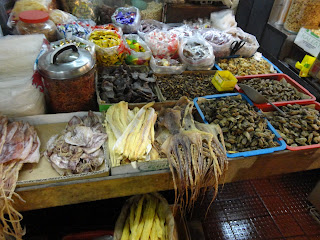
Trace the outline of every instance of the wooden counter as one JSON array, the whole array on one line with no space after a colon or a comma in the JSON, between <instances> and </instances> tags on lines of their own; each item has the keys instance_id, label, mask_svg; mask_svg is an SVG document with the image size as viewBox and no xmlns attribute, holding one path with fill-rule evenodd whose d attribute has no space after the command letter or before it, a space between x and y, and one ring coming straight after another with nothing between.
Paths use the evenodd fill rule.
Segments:
<instances>
[{"instance_id":1,"label":"wooden counter","mask_svg":"<svg viewBox=\"0 0 320 240\"><path fill-rule=\"evenodd\" d=\"M27 203L22 203L16 199L17 206L17 210L22 211L52 207L104 199L120 197L150 192L168 190L173 189L173 184L171 174L169 170L150 172L149 173L120 175L90 179L78 180L69 182L55 183L35 186L21 187L15 190ZM284 151L252 157L231 159L229 162L229 168L224 182L230 182L265 177L273 175L315 169L320 167L320 149L311 149L299 151Z\"/></svg>"}]
</instances>

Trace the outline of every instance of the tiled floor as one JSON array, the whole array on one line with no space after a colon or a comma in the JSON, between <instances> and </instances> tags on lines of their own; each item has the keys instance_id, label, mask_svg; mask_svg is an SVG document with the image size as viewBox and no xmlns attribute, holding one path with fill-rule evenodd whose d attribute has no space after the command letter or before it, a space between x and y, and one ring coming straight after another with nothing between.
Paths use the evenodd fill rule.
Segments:
<instances>
[{"instance_id":1,"label":"tiled floor","mask_svg":"<svg viewBox=\"0 0 320 240\"><path fill-rule=\"evenodd\" d=\"M308 208L309 203L306 198L320 179L320 170L311 171L277 176L269 178L238 182L226 184L220 190L218 196L209 209L207 217L205 217L205 213L211 200L212 194L208 194L203 203L196 206L192 218L201 220L206 239L210 240L223 239L234 239L238 240L245 239L288 239L293 240L316 239L320 240L320 224L312 218Z\"/></svg>"}]
</instances>

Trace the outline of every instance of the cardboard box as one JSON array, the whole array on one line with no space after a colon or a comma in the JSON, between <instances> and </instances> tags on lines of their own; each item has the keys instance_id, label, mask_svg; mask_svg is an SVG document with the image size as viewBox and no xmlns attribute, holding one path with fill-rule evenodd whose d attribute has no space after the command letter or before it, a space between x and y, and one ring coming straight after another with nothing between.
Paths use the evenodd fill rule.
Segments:
<instances>
[{"instance_id":1,"label":"cardboard box","mask_svg":"<svg viewBox=\"0 0 320 240\"><path fill-rule=\"evenodd\" d=\"M107 176L109 175L109 166L106 159L96 172L84 173L65 176L59 175L53 168L50 163L43 155L40 159L39 163L30 164L24 164L23 168L19 171L19 178L17 184L18 187L60 182L91 178ZM87 112L76 112L72 113L52 114L39 115L16 118L11 120L19 121L28 122L35 127L41 142L40 149L40 153L42 153L46 150L46 146L47 142L53 135L58 134L64 129L68 121L74 116L82 117L88 114ZM102 115L98 112L95 112L95 114Z\"/></svg>"},{"instance_id":2,"label":"cardboard box","mask_svg":"<svg viewBox=\"0 0 320 240\"><path fill-rule=\"evenodd\" d=\"M307 52L315 57L320 53L320 37L314 33L310 30L305 28L301 28L294 42L296 45L300 47Z\"/></svg>"}]
</instances>

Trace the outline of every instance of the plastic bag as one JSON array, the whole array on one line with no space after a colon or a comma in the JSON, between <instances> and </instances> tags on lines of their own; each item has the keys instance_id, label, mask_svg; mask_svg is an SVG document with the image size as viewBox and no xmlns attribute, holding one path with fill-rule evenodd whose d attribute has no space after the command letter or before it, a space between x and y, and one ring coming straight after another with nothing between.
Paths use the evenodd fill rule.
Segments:
<instances>
[{"instance_id":1,"label":"plastic bag","mask_svg":"<svg viewBox=\"0 0 320 240\"><path fill-rule=\"evenodd\" d=\"M187 38L193 36L193 32L191 28L187 25L181 25L183 26L175 27L169 30L169 32L171 32L177 35L177 37L178 35L181 42L184 38Z\"/></svg>"},{"instance_id":2,"label":"plastic bag","mask_svg":"<svg viewBox=\"0 0 320 240\"><path fill-rule=\"evenodd\" d=\"M58 24L66 24L77 20L77 18L71 14L58 9L54 9L49 11L49 16L52 21L57 25Z\"/></svg>"},{"instance_id":3,"label":"plastic bag","mask_svg":"<svg viewBox=\"0 0 320 240\"><path fill-rule=\"evenodd\" d=\"M157 208L158 209L163 209L161 213L157 213L161 215L158 217L164 217L165 219L165 224L167 227L167 239L169 240L173 240L178 239L177 232L175 226L175 222L172 211L171 210L166 199L159 194L157 193L149 193L151 194L146 194L145 196L154 198L158 199L158 200L163 207ZM126 221L126 220L130 215L130 209L133 204L137 205L142 196L143 195L137 195L128 199L125 203L121 210L121 212L117 220L115 225L114 236L114 240L121 240L123 231ZM142 210L141 217L142 218L146 215L144 210L143 212ZM144 206L143 208L141 209L146 210ZM152 220L154 219L150 219L148 220Z\"/></svg>"},{"instance_id":4,"label":"plastic bag","mask_svg":"<svg viewBox=\"0 0 320 240\"><path fill-rule=\"evenodd\" d=\"M147 45L138 35L134 34L123 35L125 45L128 50L128 54L125 59L126 64L131 65L148 65L150 59L152 55L152 53L150 49Z\"/></svg>"},{"instance_id":5,"label":"plastic bag","mask_svg":"<svg viewBox=\"0 0 320 240\"><path fill-rule=\"evenodd\" d=\"M160 30L164 29L165 25L164 23L151 19L146 19L148 20L142 20L139 28L137 32L138 32L139 37L145 40L145 35L152 31L156 29Z\"/></svg>"},{"instance_id":6,"label":"plastic bag","mask_svg":"<svg viewBox=\"0 0 320 240\"><path fill-rule=\"evenodd\" d=\"M223 31L237 26L237 22L235 21L235 17L232 10L228 9L226 10L225 10L214 12L211 13L210 19L212 23L212 27Z\"/></svg>"},{"instance_id":7,"label":"plastic bag","mask_svg":"<svg viewBox=\"0 0 320 240\"><path fill-rule=\"evenodd\" d=\"M180 74L186 70L187 66L186 64L182 63L177 59L169 59L171 58L166 59L164 58L162 59L151 57L150 62L150 66L153 72L159 74Z\"/></svg>"},{"instance_id":8,"label":"plastic bag","mask_svg":"<svg viewBox=\"0 0 320 240\"><path fill-rule=\"evenodd\" d=\"M255 54L260 45L259 44L255 36L252 35L243 31L241 28L232 28L226 31L226 33L228 33L232 35L235 39L236 40L245 42L244 46L238 50L235 54L244 57L250 57Z\"/></svg>"},{"instance_id":9,"label":"plastic bag","mask_svg":"<svg viewBox=\"0 0 320 240\"><path fill-rule=\"evenodd\" d=\"M91 32L91 26L90 24L86 25L78 21L73 21L75 22L72 22L64 24L58 24L57 27L58 33L61 39L62 38L69 38L72 36L74 36L79 37L84 39L88 38Z\"/></svg>"},{"instance_id":10,"label":"plastic bag","mask_svg":"<svg viewBox=\"0 0 320 240\"><path fill-rule=\"evenodd\" d=\"M100 29L98 30L94 30L89 37L88 40L92 42L96 45L96 53L97 61L100 65L107 66L119 65L122 64L127 53L124 43L120 35L115 31L109 30Z\"/></svg>"},{"instance_id":11,"label":"plastic bag","mask_svg":"<svg viewBox=\"0 0 320 240\"><path fill-rule=\"evenodd\" d=\"M170 31L160 30L157 29L152 31L145 36L145 41L151 50L154 57L162 58L166 58L168 57L173 58L177 58L178 56L179 43L179 39L178 35Z\"/></svg>"},{"instance_id":12,"label":"plastic bag","mask_svg":"<svg viewBox=\"0 0 320 240\"><path fill-rule=\"evenodd\" d=\"M200 35L184 39L182 43L179 48L179 56L182 62L186 64L189 71L190 70L210 70L213 66L215 62L215 56L213 52L213 47Z\"/></svg>"},{"instance_id":13,"label":"plastic bag","mask_svg":"<svg viewBox=\"0 0 320 240\"><path fill-rule=\"evenodd\" d=\"M226 57L230 55L230 48L231 44L234 40L234 39L231 34L226 33L218 30L211 29L202 31L202 35L204 39L210 43L212 45L214 54L216 58L221 57Z\"/></svg>"},{"instance_id":14,"label":"plastic bag","mask_svg":"<svg viewBox=\"0 0 320 240\"><path fill-rule=\"evenodd\" d=\"M103 25L99 25L93 26L91 27L92 31L96 29L101 29L110 30L117 31L120 36L124 35L123 34L122 29L120 27L116 26L115 25L110 23L110 24Z\"/></svg>"},{"instance_id":15,"label":"plastic bag","mask_svg":"<svg viewBox=\"0 0 320 240\"><path fill-rule=\"evenodd\" d=\"M129 7L127 8L123 7L119 7L121 8L117 8L111 18L113 23L118 26L121 27L124 33L136 33L140 26L141 18L140 12L138 8L134 7Z\"/></svg>"}]
</instances>

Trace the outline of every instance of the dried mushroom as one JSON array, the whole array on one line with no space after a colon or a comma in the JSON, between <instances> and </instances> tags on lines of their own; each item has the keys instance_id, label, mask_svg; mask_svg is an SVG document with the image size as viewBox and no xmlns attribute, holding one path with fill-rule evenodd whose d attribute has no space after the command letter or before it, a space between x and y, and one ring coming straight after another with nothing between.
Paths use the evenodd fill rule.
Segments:
<instances>
[{"instance_id":1,"label":"dried mushroom","mask_svg":"<svg viewBox=\"0 0 320 240\"><path fill-rule=\"evenodd\" d=\"M244 100L239 96L226 97L217 99L207 100L199 104L200 107L205 116L205 119L210 123L219 124L222 129L227 151L231 153L238 152L249 151L280 146L274 139L275 135L267 127L267 121L261 113L255 111L253 107Z\"/></svg>"},{"instance_id":2,"label":"dried mushroom","mask_svg":"<svg viewBox=\"0 0 320 240\"><path fill-rule=\"evenodd\" d=\"M110 69L106 68L100 72L99 81L100 98L104 101L108 103L117 103L121 101L125 101L131 103L136 103L158 101L157 97L154 93L152 89L155 79L153 78L151 73L139 72L133 71L129 68L124 66L118 67L120 68Z\"/></svg>"},{"instance_id":3,"label":"dried mushroom","mask_svg":"<svg viewBox=\"0 0 320 240\"><path fill-rule=\"evenodd\" d=\"M228 70L233 74L237 76L254 75L261 74L265 74L276 73L276 71L270 63L263 59L257 60L255 58L251 57L249 58L236 58L224 59L220 59L218 63L219 67L223 70Z\"/></svg>"},{"instance_id":4,"label":"dried mushroom","mask_svg":"<svg viewBox=\"0 0 320 240\"><path fill-rule=\"evenodd\" d=\"M246 79L241 81L242 84L245 84L253 88L266 97L269 101L273 102L288 101L305 99L310 97L300 92L293 86L284 79L284 78L279 81L278 80L270 79L253 78L251 79Z\"/></svg>"},{"instance_id":5,"label":"dried mushroom","mask_svg":"<svg viewBox=\"0 0 320 240\"><path fill-rule=\"evenodd\" d=\"M277 110L269 114L267 113L269 119L272 125L276 128L279 133L289 146L293 147L311 145L320 143L320 115L318 110L314 109L311 105L303 106L296 104L293 105L289 104L279 108L286 113L286 116L281 116Z\"/></svg>"},{"instance_id":6,"label":"dried mushroom","mask_svg":"<svg viewBox=\"0 0 320 240\"><path fill-rule=\"evenodd\" d=\"M161 91L163 96L168 100L177 100L183 96L187 96L190 100L196 97L208 95L212 95L219 92L215 88L211 82L213 75L197 74L184 74L180 75L175 75L157 76L156 80Z\"/></svg>"}]
</instances>

